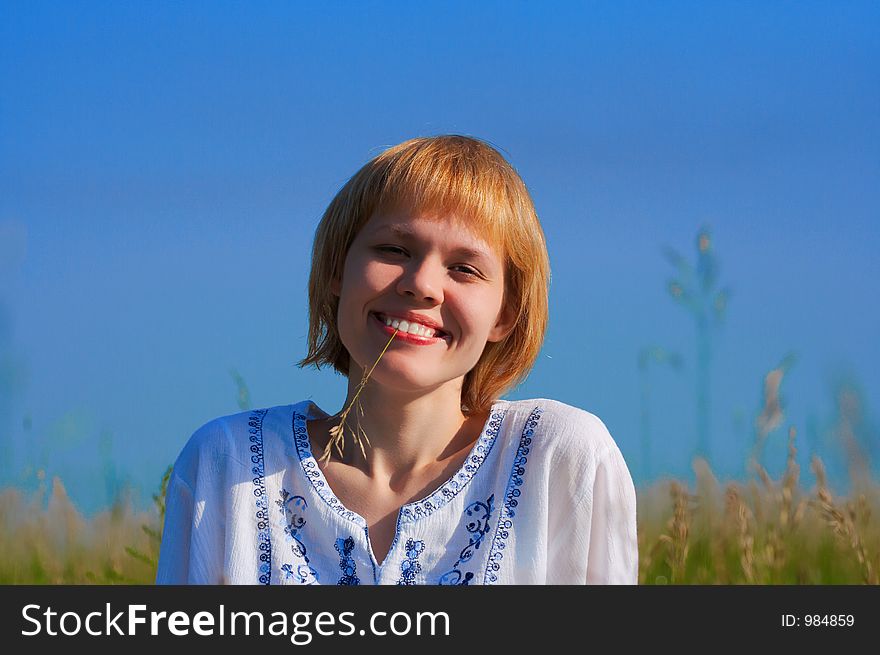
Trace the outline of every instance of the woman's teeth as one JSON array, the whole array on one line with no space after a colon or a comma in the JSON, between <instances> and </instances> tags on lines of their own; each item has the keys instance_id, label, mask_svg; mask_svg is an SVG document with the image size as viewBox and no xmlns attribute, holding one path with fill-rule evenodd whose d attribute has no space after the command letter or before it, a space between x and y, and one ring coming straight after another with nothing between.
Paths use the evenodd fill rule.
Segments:
<instances>
[{"instance_id":1,"label":"woman's teeth","mask_svg":"<svg viewBox=\"0 0 880 655\"><path fill-rule=\"evenodd\" d=\"M386 325L407 333L430 338L436 337L440 335L434 329L428 328L417 323L411 323L405 320L393 319L389 317L379 317L384 321Z\"/></svg>"}]
</instances>

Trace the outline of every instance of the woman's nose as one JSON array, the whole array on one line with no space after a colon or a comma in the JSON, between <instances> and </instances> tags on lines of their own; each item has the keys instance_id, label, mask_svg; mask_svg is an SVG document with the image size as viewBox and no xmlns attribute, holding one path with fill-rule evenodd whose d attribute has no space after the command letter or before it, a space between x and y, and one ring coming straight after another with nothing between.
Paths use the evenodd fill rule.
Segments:
<instances>
[{"instance_id":1,"label":"woman's nose","mask_svg":"<svg viewBox=\"0 0 880 655\"><path fill-rule=\"evenodd\" d=\"M412 260L404 271L398 283L398 292L414 298L419 301L427 301L437 304L443 302L443 277L445 273L445 269L435 262L425 259L418 261Z\"/></svg>"}]
</instances>

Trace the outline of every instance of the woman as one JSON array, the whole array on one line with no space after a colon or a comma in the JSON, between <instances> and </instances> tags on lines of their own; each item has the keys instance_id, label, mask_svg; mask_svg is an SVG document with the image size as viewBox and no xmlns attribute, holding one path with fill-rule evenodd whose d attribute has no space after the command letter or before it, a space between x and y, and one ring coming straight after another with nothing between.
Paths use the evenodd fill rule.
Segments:
<instances>
[{"instance_id":1,"label":"woman","mask_svg":"<svg viewBox=\"0 0 880 655\"><path fill-rule=\"evenodd\" d=\"M166 520L157 578L159 583L406 584L565 584L637 582L636 507L631 477L616 444L599 418L579 408L548 399L506 401L500 396L526 377L540 350L548 318L549 262L542 230L524 182L497 151L480 140L457 135L407 140L372 159L344 185L327 209L316 232L309 287L310 313L309 354L299 365L329 365L348 377L348 394L341 410L332 416L310 401L217 418L196 431L177 460L168 490Z\"/></svg>"}]
</instances>

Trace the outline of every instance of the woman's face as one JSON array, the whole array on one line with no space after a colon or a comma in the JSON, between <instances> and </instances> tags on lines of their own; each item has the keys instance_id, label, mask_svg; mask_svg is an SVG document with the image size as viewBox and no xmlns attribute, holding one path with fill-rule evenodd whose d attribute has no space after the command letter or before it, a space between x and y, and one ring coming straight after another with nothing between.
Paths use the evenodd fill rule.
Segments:
<instances>
[{"instance_id":1,"label":"woman's face","mask_svg":"<svg viewBox=\"0 0 880 655\"><path fill-rule=\"evenodd\" d=\"M369 371L396 327L386 325L388 320L415 319L396 325L400 330L371 375L371 381L395 389L411 391L434 388L450 382L461 386L461 378L476 365L488 341L501 341L513 327L509 311L501 311L504 292L504 264L500 255L474 234L454 214L432 219L404 210L375 213L359 232L347 253L341 281L333 280L332 291L339 297L338 328L342 342L357 365ZM426 324L442 331L440 336L430 327L424 334L413 334L412 322Z\"/></svg>"}]
</instances>

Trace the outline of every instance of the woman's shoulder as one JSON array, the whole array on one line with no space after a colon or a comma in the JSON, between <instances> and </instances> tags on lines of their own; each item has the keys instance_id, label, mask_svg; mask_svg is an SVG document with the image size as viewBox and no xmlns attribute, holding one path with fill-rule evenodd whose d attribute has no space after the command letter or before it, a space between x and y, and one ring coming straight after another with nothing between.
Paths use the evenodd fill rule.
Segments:
<instances>
[{"instance_id":1,"label":"woman's shoulder","mask_svg":"<svg viewBox=\"0 0 880 655\"><path fill-rule=\"evenodd\" d=\"M513 410L519 419L516 423L522 423L524 430L531 430L543 440L572 441L593 449L604 449L616 445L605 423L596 415L584 409L557 400L545 398L533 398L506 402L509 411Z\"/></svg>"},{"instance_id":2,"label":"woman's shoulder","mask_svg":"<svg viewBox=\"0 0 880 655\"><path fill-rule=\"evenodd\" d=\"M265 441L282 438L290 428L290 420L294 411L310 412L309 400L292 405L282 405L265 408L247 410L212 418L193 431L183 447L174 465L175 473L186 481L194 480L200 469L207 469L217 472L232 463L250 467L252 448L258 441L261 447Z\"/></svg>"},{"instance_id":3,"label":"woman's shoulder","mask_svg":"<svg viewBox=\"0 0 880 655\"><path fill-rule=\"evenodd\" d=\"M579 407L549 398L533 398L506 402L508 412L513 412L507 429L518 432L517 437L530 439L530 448L543 450L554 461L562 459L583 463L608 456L620 456L619 448L606 425L597 415Z\"/></svg>"},{"instance_id":4,"label":"woman's shoulder","mask_svg":"<svg viewBox=\"0 0 880 655\"><path fill-rule=\"evenodd\" d=\"M532 462L533 455L540 453L538 460L552 471L552 488L570 493L590 487L600 471L614 479L618 483L625 482L631 486L631 477L620 449L604 422L596 415L584 409L552 399L538 398L510 402L509 410L514 410L516 419L511 422L511 429L521 431L520 445L528 437L528 463Z\"/></svg>"}]
</instances>

